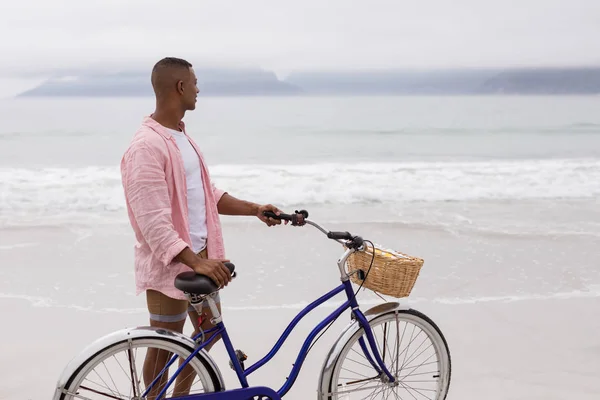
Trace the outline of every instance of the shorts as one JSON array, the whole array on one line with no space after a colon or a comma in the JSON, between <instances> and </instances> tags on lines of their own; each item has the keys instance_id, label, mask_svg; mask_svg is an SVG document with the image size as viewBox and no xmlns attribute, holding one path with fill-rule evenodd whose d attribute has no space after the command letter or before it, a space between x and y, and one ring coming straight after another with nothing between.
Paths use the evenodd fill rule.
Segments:
<instances>
[{"instance_id":1,"label":"shorts","mask_svg":"<svg viewBox=\"0 0 600 400\"><path fill-rule=\"evenodd\" d=\"M158 291L149 289L146 292L147 305L150 316L150 319L160 322L178 322L186 319L189 312L195 312L195 310L187 300L174 299ZM202 258L207 258L207 251L205 249L197 254ZM218 293L214 298L215 302L220 303L220 297Z\"/></svg>"}]
</instances>

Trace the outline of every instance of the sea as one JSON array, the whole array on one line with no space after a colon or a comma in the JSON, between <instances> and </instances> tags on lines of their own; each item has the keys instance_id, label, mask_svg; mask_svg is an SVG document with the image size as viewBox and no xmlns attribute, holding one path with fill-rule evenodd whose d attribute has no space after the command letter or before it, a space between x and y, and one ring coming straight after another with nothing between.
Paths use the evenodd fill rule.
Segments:
<instances>
[{"instance_id":1,"label":"sea","mask_svg":"<svg viewBox=\"0 0 600 400\"><path fill-rule=\"evenodd\" d=\"M287 212L305 208L316 221L341 229L352 226L379 235L373 240L398 246L426 259L415 301L457 303L600 296L600 96L571 96L357 97L315 97L200 97L196 109L185 114L186 129L203 151L214 183L238 198L274 204ZM120 158L143 118L154 110L153 98L19 98L0 101L0 297L29 299L32 305L77 307L94 310L132 310L132 304L112 298L112 289L133 297L131 263L133 239L129 230L119 169ZM124 262L82 275L80 255L76 262L48 261L57 267L49 272L22 254L40 254L34 232L62 227L86 234L76 240L94 240L89 248L107 248L126 240ZM252 285L271 288L238 295L230 305L237 308L301 307L317 295L306 285L307 294L286 302L285 292L311 274L318 280L316 269L292 268L277 276L282 260L295 260L292 235L276 242L282 259L265 262L248 277ZM226 218L234 247L253 240L254 260L272 243L260 242L260 232L247 228L247 219ZM101 228L120 232L117 239L93 233ZM114 285L117 276L127 276L127 284ZM95 284L76 285L91 275ZM55 257L69 261L63 250ZM92 290L96 297L82 296Z\"/></svg>"}]
</instances>

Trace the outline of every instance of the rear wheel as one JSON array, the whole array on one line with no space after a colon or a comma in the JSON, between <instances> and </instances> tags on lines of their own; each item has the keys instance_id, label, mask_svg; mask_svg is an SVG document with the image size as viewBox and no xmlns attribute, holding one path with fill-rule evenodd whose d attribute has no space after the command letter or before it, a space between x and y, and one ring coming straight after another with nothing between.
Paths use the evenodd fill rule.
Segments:
<instances>
[{"instance_id":1,"label":"rear wheel","mask_svg":"<svg viewBox=\"0 0 600 400\"><path fill-rule=\"evenodd\" d=\"M388 370L395 377L395 382L389 383L386 375L377 373L362 350L359 340L362 336L366 340L363 327L359 329L344 346L334 366L328 394L325 399L339 400L350 399L405 399L442 400L446 398L450 382L451 372L451 359L447 343L442 333L435 323L422 313L412 309L387 312L374 318L370 323L378 350Z\"/></svg>"},{"instance_id":2,"label":"rear wheel","mask_svg":"<svg viewBox=\"0 0 600 400\"><path fill-rule=\"evenodd\" d=\"M128 399L133 400L143 399L154 400L185 359L192 353L193 349L167 339L147 338L142 337L109 345L84 362L67 382L61 400L83 399L88 400ZM220 391L221 387L215 371L199 356L192 358L165 393L167 398L192 394ZM160 360L171 360L172 355L178 355L177 359L160 375L166 363ZM159 377L152 390L144 397L146 390L157 377Z\"/></svg>"}]
</instances>

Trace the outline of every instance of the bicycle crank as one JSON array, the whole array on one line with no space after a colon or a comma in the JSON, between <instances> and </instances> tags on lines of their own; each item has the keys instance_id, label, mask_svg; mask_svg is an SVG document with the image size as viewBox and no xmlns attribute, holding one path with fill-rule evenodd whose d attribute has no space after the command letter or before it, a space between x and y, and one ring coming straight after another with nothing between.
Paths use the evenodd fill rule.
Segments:
<instances>
[{"instance_id":1,"label":"bicycle crank","mask_svg":"<svg viewBox=\"0 0 600 400\"><path fill-rule=\"evenodd\" d=\"M235 352L236 357L240 363L242 370L245 370L244 361L246 361L247 360L247 356L242 350L238 349ZM230 359L229 364L230 368L235 371L235 369L232 361Z\"/></svg>"}]
</instances>

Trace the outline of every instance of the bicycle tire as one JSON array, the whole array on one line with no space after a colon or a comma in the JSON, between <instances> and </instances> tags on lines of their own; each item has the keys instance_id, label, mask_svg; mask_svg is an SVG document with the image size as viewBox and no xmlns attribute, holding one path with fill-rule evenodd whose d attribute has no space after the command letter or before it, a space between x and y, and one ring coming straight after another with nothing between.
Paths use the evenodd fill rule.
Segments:
<instances>
[{"instance_id":1,"label":"bicycle tire","mask_svg":"<svg viewBox=\"0 0 600 400\"><path fill-rule=\"evenodd\" d=\"M451 378L451 354L446 340L440 328L428 317L424 314L414 309L409 309L405 310L390 311L377 316L369 322L372 328L382 322L391 317L395 320L397 314L399 320L408 321L415 324L424 331L431 340L436 349L436 353L440 354L439 366L441 370L440 373L441 387L437 396L434 400L445 400L449 390ZM341 369L348 353L352 347L364 333L362 326L356 333L349 338L340 351L339 356L335 362L328 387L328 392L322 395L322 400L335 400L340 398L337 392L338 381L340 376Z\"/></svg>"},{"instance_id":2,"label":"bicycle tire","mask_svg":"<svg viewBox=\"0 0 600 400\"><path fill-rule=\"evenodd\" d=\"M84 372L90 372L90 366L97 365L102 360L110 357L116 348L127 344L129 340L119 340L104 347L84 361L73 373L67 381L64 387L67 392L61 395L60 400L69 400L73 398L69 393L73 393L78 388L86 374ZM161 348L186 357L190 355L194 350L190 347L184 345L179 342L167 338L145 337L143 336L131 339L132 344L153 344L157 348ZM205 380L208 385L207 392L217 392L222 390L222 388L216 372L203 358L197 355L190 362L197 374L202 374Z\"/></svg>"}]
</instances>

